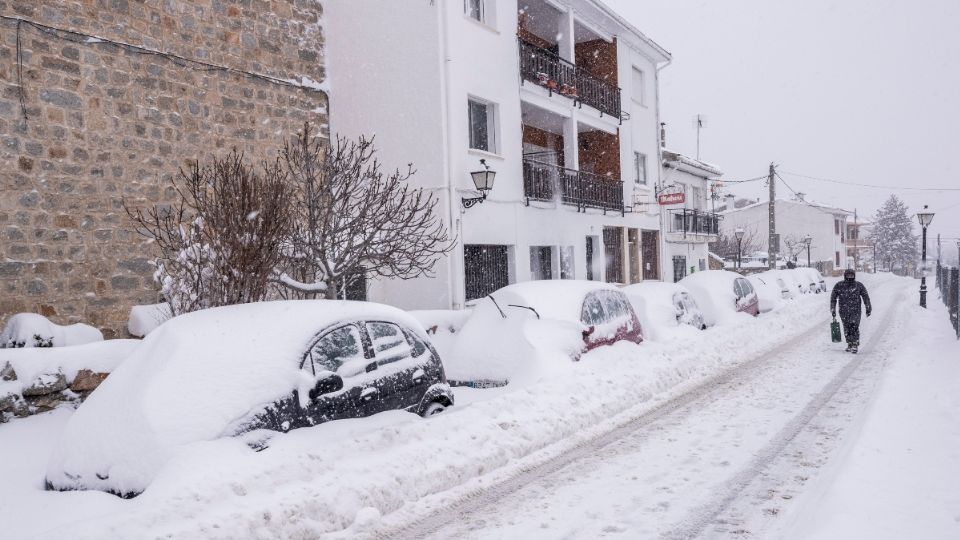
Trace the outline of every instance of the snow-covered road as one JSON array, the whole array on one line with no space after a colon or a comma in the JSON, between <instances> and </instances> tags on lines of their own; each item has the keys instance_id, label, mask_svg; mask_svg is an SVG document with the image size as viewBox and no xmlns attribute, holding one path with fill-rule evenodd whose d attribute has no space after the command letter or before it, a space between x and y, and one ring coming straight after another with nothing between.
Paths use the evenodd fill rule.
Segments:
<instances>
[{"instance_id":1,"label":"snow-covered road","mask_svg":"<svg viewBox=\"0 0 960 540\"><path fill-rule=\"evenodd\" d=\"M826 329L818 326L781 347L736 368L718 380L683 395L613 433L608 434L446 510L438 512L408 528L389 532L395 537L478 538L584 538L607 536L634 538L756 535L782 520L782 514L835 447L843 429L855 420L882 368L901 322L896 309L885 309L881 320L872 319L864 325L865 345L858 357L821 338ZM905 290L902 282L878 287L874 293L876 306L896 306Z\"/></svg>"}]
</instances>

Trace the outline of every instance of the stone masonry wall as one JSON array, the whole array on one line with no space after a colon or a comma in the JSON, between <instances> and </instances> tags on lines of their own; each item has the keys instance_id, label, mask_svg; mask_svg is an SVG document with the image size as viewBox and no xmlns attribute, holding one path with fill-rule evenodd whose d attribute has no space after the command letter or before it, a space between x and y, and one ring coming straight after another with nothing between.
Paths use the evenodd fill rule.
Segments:
<instances>
[{"instance_id":1,"label":"stone masonry wall","mask_svg":"<svg viewBox=\"0 0 960 540\"><path fill-rule=\"evenodd\" d=\"M154 250L132 228L123 207L123 200L140 207L174 200L169 183L181 167L238 148L253 162L274 157L279 144L309 119L327 136L327 97L321 86L325 78L320 0L0 0L0 163L0 327L11 314L24 311L40 313L61 324L83 321L101 328L108 337L124 335L130 306L159 301L152 277Z\"/></svg>"}]
</instances>

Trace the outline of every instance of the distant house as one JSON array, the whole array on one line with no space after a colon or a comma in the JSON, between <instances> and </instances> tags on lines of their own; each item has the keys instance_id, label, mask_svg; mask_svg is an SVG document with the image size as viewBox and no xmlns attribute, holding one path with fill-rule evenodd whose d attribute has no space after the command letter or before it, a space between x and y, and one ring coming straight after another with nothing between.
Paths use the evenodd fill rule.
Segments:
<instances>
[{"instance_id":1,"label":"distant house","mask_svg":"<svg viewBox=\"0 0 960 540\"><path fill-rule=\"evenodd\" d=\"M792 200L777 199L775 211L776 226L780 239L779 253L787 260L792 261L801 266L807 266L809 252L809 265L817 267L826 274L832 274L852 263L852 259L848 261L846 240L848 220L853 213L843 209L806 200L802 196ZM721 212L721 234L732 235L739 226L754 234L760 249L768 251L768 203L763 201ZM809 250L804 240L810 237Z\"/></svg>"},{"instance_id":2,"label":"distant house","mask_svg":"<svg viewBox=\"0 0 960 540\"><path fill-rule=\"evenodd\" d=\"M869 237L874 224L870 221L859 218L851 222L848 221L846 225L846 252L848 261L850 261L850 266L862 271L873 271L875 246L873 240Z\"/></svg>"}]
</instances>

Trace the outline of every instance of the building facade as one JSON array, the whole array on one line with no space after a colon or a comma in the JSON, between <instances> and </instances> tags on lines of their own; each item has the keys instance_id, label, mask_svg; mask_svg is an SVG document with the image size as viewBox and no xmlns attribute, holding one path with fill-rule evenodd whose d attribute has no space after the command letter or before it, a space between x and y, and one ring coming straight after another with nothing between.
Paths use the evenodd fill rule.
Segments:
<instances>
[{"instance_id":1,"label":"building facade","mask_svg":"<svg viewBox=\"0 0 960 540\"><path fill-rule=\"evenodd\" d=\"M252 162L272 158L284 139L310 120L326 133L325 64L320 0L277 0L258 2L235 0L168 0L161 2L0 1L0 254L0 327L9 315L23 311L40 313L61 324L83 321L100 327L108 337L125 335L130 306L158 302L152 260L158 254L134 231L123 205L141 206L172 203L176 198L169 182L181 168L236 147Z\"/></svg>"},{"instance_id":2,"label":"building facade","mask_svg":"<svg viewBox=\"0 0 960 540\"><path fill-rule=\"evenodd\" d=\"M804 239L810 237L809 252L810 265L818 267L825 275L833 274L847 267L846 231L848 218L853 214L845 210L801 199L789 200L777 200L775 208L776 228L780 238L780 248L778 252L784 259L806 267L808 250ZM755 238L762 251L768 251L768 228L769 214L767 201L753 204L721 212L720 234L732 237L736 228L742 228Z\"/></svg>"},{"instance_id":3,"label":"building facade","mask_svg":"<svg viewBox=\"0 0 960 540\"><path fill-rule=\"evenodd\" d=\"M436 194L444 221L457 240L455 250L438 262L435 276L402 282L371 280L367 298L409 308L460 308L509 283L534 279L585 279L624 283L664 277L659 211L654 192L660 172L657 70L669 60L669 54L602 4L589 0L479 0L432 2L417 0L332 0L326 14L331 77L331 129L344 136L375 135L381 161L389 169L413 163L417 172L411 182ZM484 201L466 209L461 199L477 196L470 173L482 169L481 160L497 173L493 188Z\"/></svg>"},{"instance_id":4,"label":"building facade","mask_svg":"<svg viewBox=\"0 0 960 540\"><path fill-rule=\"evenodd\" d=\"M664 277L675 282L691 273L709 269L709 243L716 241L719 233L719 216L710 207L710 181L719 179L723 174L717 167L663 148L663 164L662 181L664 195L683 194L681 203L661 206L664 237L664 260L669 263L669 272Z\"/></svg>"}]
</instances>

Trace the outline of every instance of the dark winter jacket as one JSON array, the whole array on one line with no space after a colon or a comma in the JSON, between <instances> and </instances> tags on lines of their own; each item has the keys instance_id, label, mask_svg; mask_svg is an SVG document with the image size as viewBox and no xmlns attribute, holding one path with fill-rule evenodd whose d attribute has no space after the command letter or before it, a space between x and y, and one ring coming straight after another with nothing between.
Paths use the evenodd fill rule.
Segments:
<instances>
[{"instance_id":1,"label":"dark winter jacket","mask_svg":"<svg viewBox=\"0 0 960 540\"><path fill-rule=\"evenodd\" d=\"M854 279L845 279L836 284L833 288L830 300L831 311L835 310L839 300L839 313L842 318L859 318L861 313L861 297L868 316L872 312L871 303L866 289L864 285Z\"/></svg>"}]
</instances>

